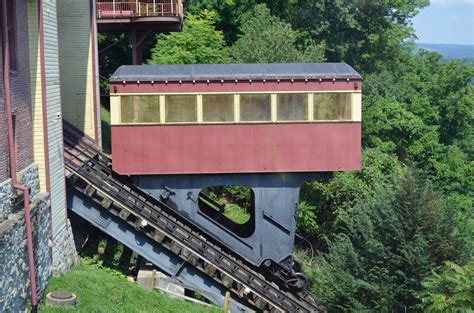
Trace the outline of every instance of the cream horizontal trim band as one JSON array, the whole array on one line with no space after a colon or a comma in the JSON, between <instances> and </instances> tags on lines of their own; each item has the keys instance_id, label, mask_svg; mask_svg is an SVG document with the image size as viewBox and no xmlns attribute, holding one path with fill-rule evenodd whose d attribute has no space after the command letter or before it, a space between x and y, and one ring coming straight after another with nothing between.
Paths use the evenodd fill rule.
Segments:
<instances>
[{"instance_id":1,"label":"cream horizontal trim band","mask_svg":"<svg viewBox=\"0 0 474 313\"><path fill-rule=\"evenodd\" d=\"M150 96L171 95L216 95L233 94L231 95L240 94L297 94L320 93L362 93L362 90L343 90L325 91L327 90L322 91L274 91L270 92L266 91L232 92L170 92L148 93L116 93L110 94L110 97L123 96Z\"/></svg>"},{"instance_id":2,"label":"cream horizontal trim band","mask_svg":"<svg viewBox=\"0 0 474 313\"><path fill-rule=\"evenodd\" d=\"M145 126L195 126L218 125L226 125L224 126L233 125L263 125L286 124L319 124L328 123L332 124L343 123L361 123L360 121L346 120L317 120L311 121L305 120L307 121L280 121L274 122L268 121L262 122L258 121L254 121L238 122L239 123L233 122L209 122L195 123L197 122L189 123L167 123L163 124L159 123L123 123L110 126L138 126L136 127Z\"/></svg>"}]
</instances>

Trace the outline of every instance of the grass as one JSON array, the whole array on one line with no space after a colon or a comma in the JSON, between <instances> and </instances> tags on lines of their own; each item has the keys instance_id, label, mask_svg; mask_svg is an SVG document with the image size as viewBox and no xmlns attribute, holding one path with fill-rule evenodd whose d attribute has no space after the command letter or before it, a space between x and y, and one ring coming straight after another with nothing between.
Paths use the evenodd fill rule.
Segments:
<instances>
[{"instance_id":1,"label":"grass","mask_svg":"<svg viewBox=\"0 0 474 313\"><path fill-rule=\"evenodd\" d=\"M218 203L224 206L224 210L223 215L230 219L232 221L237 224L242 225L246 223L250 220L250 214L244 209L238 205L237 204L227 203L222 203L224 204ZM206 204L208 206L214 210L219 212L221 210L220 209L210 202L201 197L200 196L200 200Z\"/></svg>"},{"instance_id":2,"label":"grass","mask_svg":"<svg viewBox=\"0 0 474 313\"><path fill-rule=\"evenodd\" d=\"M226 204L224 210L224 215L234 222L241 225L247 223L250 219L250 215L247 211L236 204Z\"/></svg>"},{"instance_id":3,"label":"grass","mask_svg":"<svg viewBox=\"0 0 474 313\"><path fill-rule=\"evenodd\" d=\"M178 299L174 299L162 294L145 290L133 283L127 281L125 276L119 272L105 268L96 264L89 264L83 262L70 272L58 277L50 279L46 292L66 290L74 293L77 297L77 303L75 308L63 308L49 307L44 305L44 298L41 304L39 311L43 313L74 312L95 313L131 312L218 312L222 312L218 307L208 307Z\"/></svg>"},{"instance_id":4,"label":"grass","mask_svg":"<svg viewBox=\"0 0 474 313\"><path fill-rule=\"evenodd\" d=\"M110 154L111 152L111 134L110 121L111 119L109 110L108 110L103 106L101 106L101 118L102 124L101 122L102 132L102 143L104 152Z\"/></svg>"}]
</instances>

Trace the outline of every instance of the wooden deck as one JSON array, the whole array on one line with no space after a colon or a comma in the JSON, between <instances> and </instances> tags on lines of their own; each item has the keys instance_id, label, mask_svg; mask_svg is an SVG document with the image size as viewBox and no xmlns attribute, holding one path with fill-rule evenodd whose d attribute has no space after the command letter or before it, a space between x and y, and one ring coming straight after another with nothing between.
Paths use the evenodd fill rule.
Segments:
<instances>
[{"instance_id":1,"label":"wooden deck","mask_svg":"<svg viewBox=\"0 0 474 313\"><path fill-rule=\"evenodd\" d=\"M156 31L161 32L180 31L182 27L183 17L183 7L182 0L136 0L132 1L108 0L97 0L96 5L97 23L99 32L122 32L131 30L132 28L138 31Z\"/></svg>"}]
</instances>

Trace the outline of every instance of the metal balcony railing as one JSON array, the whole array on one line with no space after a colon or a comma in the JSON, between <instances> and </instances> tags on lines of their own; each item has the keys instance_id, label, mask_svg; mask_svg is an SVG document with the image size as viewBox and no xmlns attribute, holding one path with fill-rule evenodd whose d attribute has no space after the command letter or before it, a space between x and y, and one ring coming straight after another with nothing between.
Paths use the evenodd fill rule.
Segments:
<instances>
[{"instance_id":1,"label":"metal balcony railing","mask_svg":"<svg viewBox=\"0 0 474 313\"><path fill-rule=\"evenodd\" d=\"M134 0L129 1L111 0L97 0L96 4L97 18L100 19L119 19L137 17L149 17L172 16L183 16L183 9L182 0Z\"/></svg>"}]
</instances>

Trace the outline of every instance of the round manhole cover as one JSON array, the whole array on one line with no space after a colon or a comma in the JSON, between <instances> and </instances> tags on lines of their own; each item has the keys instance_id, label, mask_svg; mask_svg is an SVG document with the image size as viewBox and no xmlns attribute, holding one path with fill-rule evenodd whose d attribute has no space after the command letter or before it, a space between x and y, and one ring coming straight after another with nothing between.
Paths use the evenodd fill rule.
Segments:
<instances>
[{"instance_id":1,"label":"round manhole cover","mask_svg":"<svg viewBox=\"0 0 474 313\"><path fill-rule=\"evenodd\" d=\"M49 293L48 293L46 297L46 304L50 306L74 306L76 303L76 296L70 292L64 291L57 291Z\"/></svg>"},{"instance_id":2,"label":"round manhole cover","mask_svg":"<svg viewBox=\"0 0 474 313\"><path fill-rule=\"evenodd\" d=\"M56 291L58 292L53 292L50 294L53 299L58 299L62 300L69 299L73 297L73 294L71 292L63 291Z\"/></svg>"}]
</instances>

